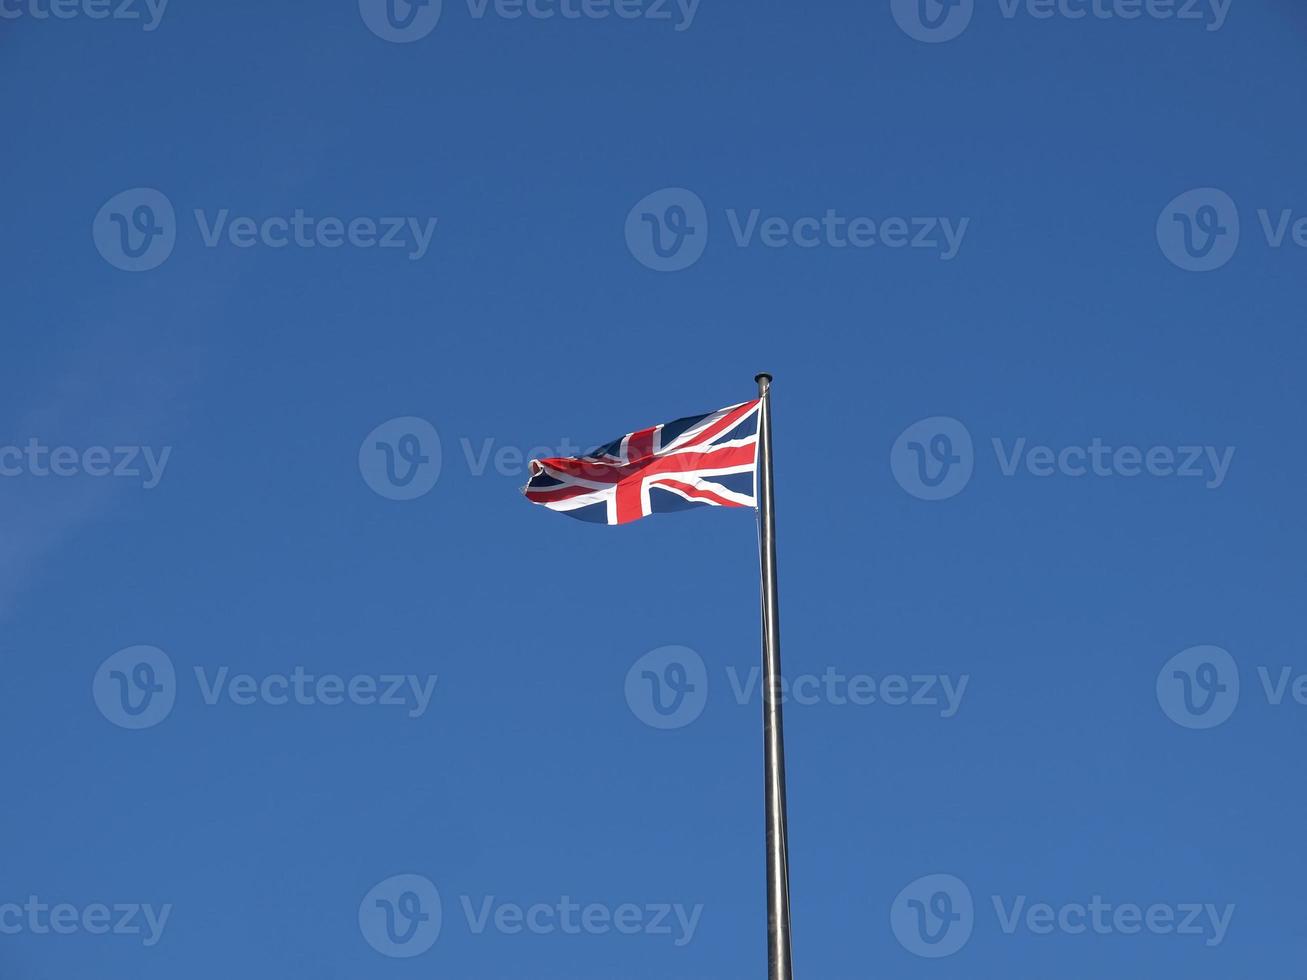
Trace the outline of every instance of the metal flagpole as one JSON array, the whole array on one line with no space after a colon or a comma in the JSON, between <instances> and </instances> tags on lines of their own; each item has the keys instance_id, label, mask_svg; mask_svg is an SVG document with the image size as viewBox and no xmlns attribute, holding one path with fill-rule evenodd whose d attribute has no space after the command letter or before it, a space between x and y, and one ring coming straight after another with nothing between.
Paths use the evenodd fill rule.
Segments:
<instances>
[{"instance_id":1,"label":"metal flagpole","mask_svg":"<svg viewBox=\"0 0 1307 980\"><path fill-rule=\"evenodd\" d=\"M774 515L770 401L771 375L762 372L756 376L760 400L757 476L762 595L761 599L763 654L763 720L765 751L765 802L768 910L768 980L792 980L788 870L788 852L783 729L780 681L780 656Z\"/></svg>"}]
</instances>

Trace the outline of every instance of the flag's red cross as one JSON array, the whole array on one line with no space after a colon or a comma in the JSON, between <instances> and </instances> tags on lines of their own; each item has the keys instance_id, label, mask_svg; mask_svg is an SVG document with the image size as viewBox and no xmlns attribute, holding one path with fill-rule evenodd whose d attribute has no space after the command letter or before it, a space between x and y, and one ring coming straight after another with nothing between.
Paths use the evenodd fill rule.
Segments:
<instances>
[{"instance_id":1,"label":"flag's red cross","mask_svg":"<svg viewBox=\"0 0 1307 980\"><path fill-rule=\"evenodd\" d=\"M616 497L607 522L620 524L632 521L649 514L649 487L671 490L687 501L719 506L753 506L752 493L742 494L714 484L714 476L726 473L752 473L757 449L756 427L741 438L733 438L718 446L712 444L744 422L759 407L756 400L703 416L663 447L661 443L662 424L631 433L609 447L618 451L580 457L551 458L531 461L532 482L524 489L529 500L564 511Z\"/></svg>"}]
</instances>

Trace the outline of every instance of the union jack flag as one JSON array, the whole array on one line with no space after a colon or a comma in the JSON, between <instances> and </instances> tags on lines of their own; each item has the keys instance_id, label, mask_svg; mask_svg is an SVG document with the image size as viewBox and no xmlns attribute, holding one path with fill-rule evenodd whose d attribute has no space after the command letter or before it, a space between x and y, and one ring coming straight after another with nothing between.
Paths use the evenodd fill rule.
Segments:
<instances>
[{"instance_id":1,"label":"union jack flag","mask_svg":"<svg viewBox=\"0 0 1307 980\"><path fill-rule=\"evenodd\" d=\"M611 525L629 523L647 515L705 506L756 507L755 479L760 401L754 400L702 415L685 418L630 433L584 456L548 458L529 461L531 478L522 491L530 501L580 520Z\"/></svg>"}]
</instances>

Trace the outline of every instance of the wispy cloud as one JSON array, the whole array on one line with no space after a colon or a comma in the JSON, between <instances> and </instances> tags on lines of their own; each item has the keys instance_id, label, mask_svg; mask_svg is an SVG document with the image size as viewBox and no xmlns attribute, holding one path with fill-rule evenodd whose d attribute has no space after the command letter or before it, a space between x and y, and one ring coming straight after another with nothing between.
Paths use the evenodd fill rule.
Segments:
<instances>
[{"instance_id":1,"label":"wispy cloud","mask_svg":"<svg viewBox=\"0 0 1307 980\"><path fill-rule=\"evenodd\" d=\"M0 448L13 447L0 460L10 475L0 476L0 617L10 616L23 593L41 580L49 563L78 533L113 510L126 494L142 492L143 479L112 476L33 474L28 447L33 440L43 450L38 468L49 469L49 450L66 445L81 454L91 447L106 447L112 468L126 453L113 454L114 447L149 446L154 450L170 443L183 428L184 408L180 397L195 377L198 353L174 339L140 337L134 340L100 329L89 340L81 336L75 353L61 354L47 377L29 383L28 405L0 420ZM134 465L146 469L140 458Z\"/></svg>"}]
</instances>

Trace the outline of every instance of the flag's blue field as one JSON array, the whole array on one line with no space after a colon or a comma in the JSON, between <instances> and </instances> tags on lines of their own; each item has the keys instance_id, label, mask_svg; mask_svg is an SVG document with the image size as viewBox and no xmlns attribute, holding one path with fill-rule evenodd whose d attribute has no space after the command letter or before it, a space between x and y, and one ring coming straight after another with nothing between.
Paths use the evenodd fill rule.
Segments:
<instances>
[{"instance_id":1,"label":"flag's blue field","mask_svg":"<svg viewBox=\"0 0 1307 980\"><path fill-rule=\"evenodd\" d=\"M752 509L706 506L613 527L570 520L522 498L531 458L579 455L650 426L755 399L754 373L772 371L796 974L808 980L1293 978L1305 958L1307 634L1303 624L1307 242L1307 16L1298 0L427 0L244 1L0 0L0 331L0 977L231 980L732 980L766 975L757 540Z\"/></svg>"}]
</instances>

